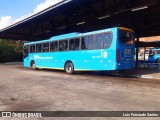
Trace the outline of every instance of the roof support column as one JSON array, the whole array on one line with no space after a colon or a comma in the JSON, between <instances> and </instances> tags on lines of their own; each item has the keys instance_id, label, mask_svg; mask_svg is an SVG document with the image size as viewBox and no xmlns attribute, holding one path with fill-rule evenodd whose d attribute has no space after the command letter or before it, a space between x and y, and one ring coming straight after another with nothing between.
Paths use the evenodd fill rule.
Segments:
<instances>
[{"instance_id":1,"label":"roof support column","mask_svg":"<svg viewBox=\"0 0 160 120\"><path fill-rule=\"evenodd\" d=\"M139 36L137 36L137 40L136 51L136 64L138 62L138 58L139 46Z\"/></svg>"},{"instance_id":2,"label":"roof support column","mask_svg":"<svg viewBox=\"0 0 160 120\"><path fill-rule=\"evenodd\" d=\"M146 47L144 47L144 62L146 59Z\"/></svg>"}]
</instances>

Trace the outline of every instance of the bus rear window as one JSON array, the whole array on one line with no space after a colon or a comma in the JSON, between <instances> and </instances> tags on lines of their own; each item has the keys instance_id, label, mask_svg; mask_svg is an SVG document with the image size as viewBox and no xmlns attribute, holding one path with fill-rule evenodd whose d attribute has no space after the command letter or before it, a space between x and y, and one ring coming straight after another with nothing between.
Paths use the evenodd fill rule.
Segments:
<instances>
[{"instance_id":1,"label":"bus rear window","mask_svg":"<svg viewBox=\"0 0 160 120\"><path fill-rule=\"evenodd\" d=\"M134 44L134 33L129 31L124 30L120 30L119 33L119 37L120 43L127 44Z\"/></svg>"}]
</instances>

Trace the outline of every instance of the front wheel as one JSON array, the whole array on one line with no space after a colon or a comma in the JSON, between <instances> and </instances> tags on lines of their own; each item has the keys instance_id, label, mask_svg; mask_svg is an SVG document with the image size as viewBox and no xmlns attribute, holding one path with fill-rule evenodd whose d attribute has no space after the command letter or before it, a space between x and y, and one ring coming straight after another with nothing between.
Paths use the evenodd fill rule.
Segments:
<instances>
[{"instance_id":1,"label":"front wheel","mask_svg":"<svg viewBox=\"0 0 160 120\"><path fill-rule=\"evenodd\" d=\"M74 74L74 67L72 63L71 62L67 62L69 63L66 63L65 68L65 72L68 74Z\"/></svg>"}]
</instances>

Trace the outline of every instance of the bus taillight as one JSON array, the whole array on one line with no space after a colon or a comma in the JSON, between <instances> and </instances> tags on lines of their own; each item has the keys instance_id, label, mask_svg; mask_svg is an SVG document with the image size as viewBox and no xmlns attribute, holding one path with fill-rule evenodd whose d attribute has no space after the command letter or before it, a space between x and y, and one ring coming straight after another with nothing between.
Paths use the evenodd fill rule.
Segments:
<instances>
[{"instance_id":1,"label":"bus taillight","mask_svg":"<svg viewBox=\"0 0 160 120\"><path fill-rule=\"evenodd\" d=\"M116 50L116 58L117 62L120 62L120 52L117 48Z\"/></svg>"}]
</instances>

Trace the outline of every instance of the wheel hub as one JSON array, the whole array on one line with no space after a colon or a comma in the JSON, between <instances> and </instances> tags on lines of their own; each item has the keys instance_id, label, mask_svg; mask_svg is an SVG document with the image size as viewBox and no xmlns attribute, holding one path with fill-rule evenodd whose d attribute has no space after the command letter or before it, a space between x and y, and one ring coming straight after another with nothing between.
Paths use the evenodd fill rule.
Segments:
<instances>
[{"instance_id":1,"label":"wheel hub","mask_svg":"<svg viewBox=\"0 0 160 120\"><path fill-rule=\"evenodd\" d=\"M67 72L70 72L72 68L70 67L72 66L68 66L67 70L69 71Z\"/></svg>"}]
</instances>

